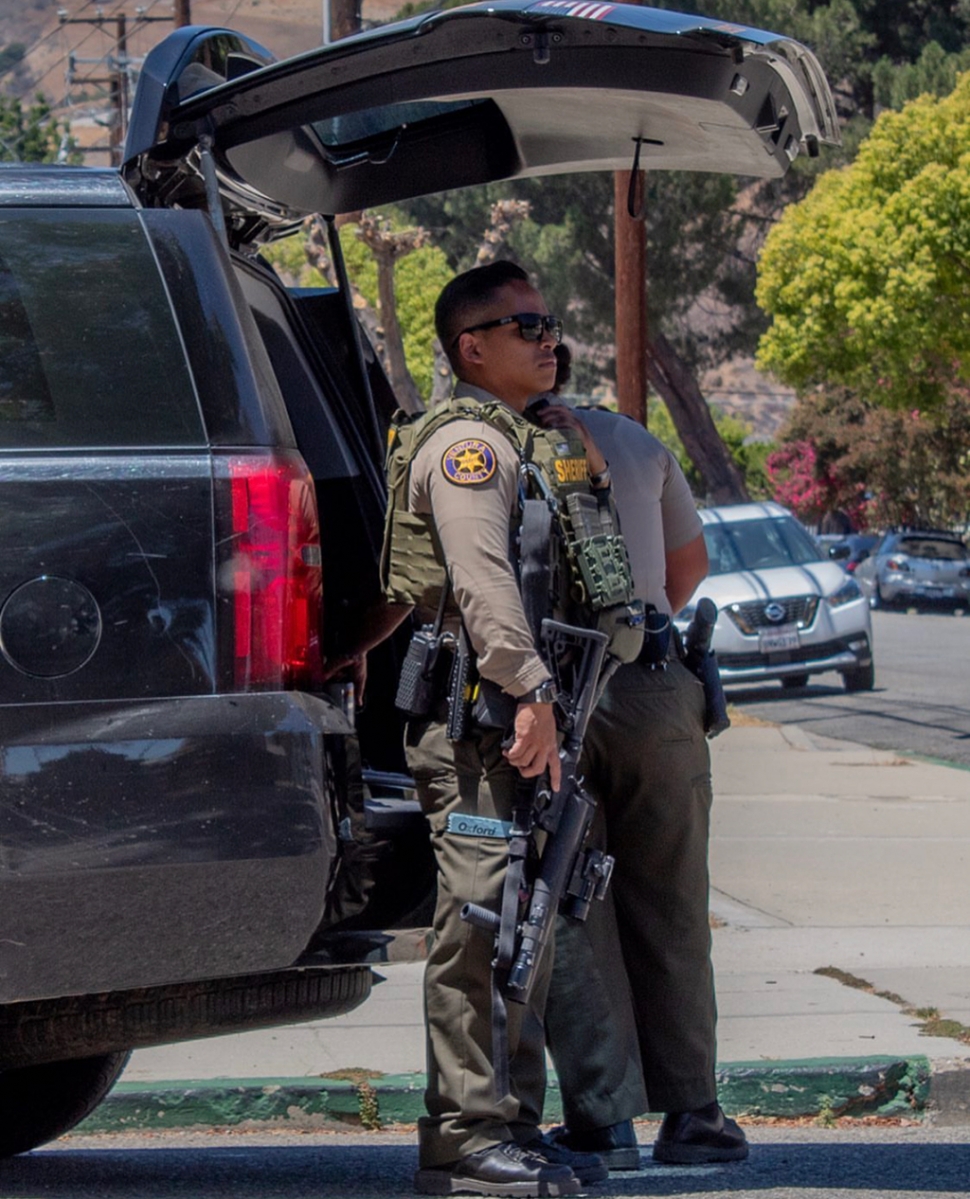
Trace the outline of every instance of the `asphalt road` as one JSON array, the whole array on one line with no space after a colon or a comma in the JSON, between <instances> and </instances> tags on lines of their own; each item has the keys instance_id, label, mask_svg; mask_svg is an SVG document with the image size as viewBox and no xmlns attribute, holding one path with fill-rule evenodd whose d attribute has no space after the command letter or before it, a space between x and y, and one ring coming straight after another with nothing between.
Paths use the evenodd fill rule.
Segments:
<instances>
[{"instance_id":1,"label":"asphalt road","mask_svg":"<svg viewBox=\"0 0 970 1199\"><path fill-rule=\"evenodd\" d=\"M846 694L838 674L814 675L805 688L785 692L777 682L749 688L728 687L726 697L742 711L775 722L797 724L812 732L888 750L912 753L970 766L970 617L932 612L876 611L872 613L876 686L873 692Z\"/></svg>"},{"instance_id":2,"label":"asphalt road","mask_svg":"<svg viewBox=\"0 0 970 1199\"><path fill-rule=\"evenodd\" d=\"M52 1147L0 1164L0 1199L373 1199L410 1197L416 1158L413 1130L397 1133L171 1134L148 1139L127 1134L106 1137L64 1138ZM967 1195L970 1157L970 1129L915 1126L859 1126L849 1129L749 1127L752 1155L744 1164L695 1167L660 1167L645 1159L639 1172L617 1174L588 1192L593 1199L675 1196L686 1199L732 1196L736 1199L942 1199Z\"/></svg>"}]
</instances>

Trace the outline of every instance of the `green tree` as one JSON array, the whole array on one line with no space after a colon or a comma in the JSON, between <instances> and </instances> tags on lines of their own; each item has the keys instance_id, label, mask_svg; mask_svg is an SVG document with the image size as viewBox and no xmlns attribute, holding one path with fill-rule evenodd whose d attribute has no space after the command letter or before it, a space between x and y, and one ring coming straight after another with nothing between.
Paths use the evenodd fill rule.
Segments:
<instances>
[{"instance_id":1,"label":"green tree","mask_svg":"<svg viewBox=\"0 0 970 1199\"><path fill-rule=\"evenodd\" d=\"M26 53L26 47L24 43L20 42L11 42L0 48L0 74L3 74L10 70L22 61Z\"/></svg>"},{"instance_id":2,"label":"green tree","mask_svg":"<svg viewBox=\"0 0 970 1199\"><path fill-rule=\"evenodd\" d=\"M400 324L408 370L418 391L425 401L429 399L433 384L434 356L434 304L441 290L452 275L441 249L433 245L424 245L396 263L394 271L394 293L397 318ZM341 231L341 243L347 263L348 274L367 302L376 310L380 310L377 265L373 256L357 234L356 226L348 223Z\"/></svg>"},{"instance_id":3,"label":"green tree","mask_svg":"<svg viewBox=\"0 0 970 1199\"><path fill-rule=\"evenodd\" d=\"M75 162L81 158L73 149L68 126L56 120L47 101L40 95L26 108L19 98L0 95L0 161L39 162L52 162L60 158Z\"/></svg>"},{"instance_id":4,"label":"green tree","mask_svg":"<svg viewBox=\"0 0 970 1199\"><path fill-rule=\"evenodd\" d=\"M441 249L427 244L396 263L394 277L397 317L400 324L408 370L418 390L425 400L429 399L433 386L434 356L433 349L434 333L433 312L435 300L452 273ZM377 265L372 254L359 238L357 224L350 220L340 228L340 239L349 277L361 300L370 309L371 319L366 322L376 338L380 337L380 313ZM318 268L308 255L308 240L306 230L268 246L264 254L290 287L323 287L332 285L332 280ZM389 217L392 224L402 228L401 222Z\"/></svg>"},{"instance_id":5,"label":"green tree","mask_svg":"<svg viewBox=\"0 0 970 1199\"><path fill-rule=\"evenodd\" d=\"M804 201L789 208L768 238L761 256L757 298L772 320L760 342L757 363L803 393L818 385L844 388L875 404L928 411L943 404L955 381L970 379L970 76L964 75L951 95L941 100L925 95L898 112L883 112L851 167L824 175Z\"/></svg>"}]
</instances>

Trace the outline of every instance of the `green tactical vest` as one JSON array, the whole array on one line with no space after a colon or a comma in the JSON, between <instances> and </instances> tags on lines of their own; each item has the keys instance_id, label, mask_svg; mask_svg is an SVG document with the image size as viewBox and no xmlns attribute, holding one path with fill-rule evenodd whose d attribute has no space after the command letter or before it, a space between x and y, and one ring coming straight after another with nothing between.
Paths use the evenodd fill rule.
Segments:
<instances>
[{"instance_id":1,"label":"green tactical vest","mask_svg":"<svg viewBox=\"0 0 970 1199\"><path fill-rule=\"evenodd\" d=\"M547 498L554 510L553 532L557 551L552 557L554 616L574 624L602 623L612 637L615 620L598 618L598 614L628 608L634 601L632 575L625 545L620 535L611 502L599 499L590 492L585 449L579 436L569 429L542 429L496 400L483 403L469 397L455 397L414 418L398 412L390 430L386 463L388 499L380 573L387 600L434 612L446 581L445 559L431 517L407 511L411 464L423 444L442 426L459 419L483 421L504 435L516 450L520 461L520 498ZM510 546L521 519L520 508L511 514ZM627 647L621 660L630 660L639 648L639 640L631 654L631 638L626 636Z\"/></svg>"}]
</instances>

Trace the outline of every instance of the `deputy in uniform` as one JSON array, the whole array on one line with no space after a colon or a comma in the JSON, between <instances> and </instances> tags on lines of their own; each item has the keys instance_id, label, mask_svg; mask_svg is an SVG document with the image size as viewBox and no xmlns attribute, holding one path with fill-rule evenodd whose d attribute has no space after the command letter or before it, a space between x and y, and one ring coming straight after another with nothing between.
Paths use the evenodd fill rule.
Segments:
<instances>
[{"instance_id":1,"label":"deputy in uniform","mask_svg":"<svg viewBox=\"0 0 970 1199\"><path fill-rule=\"evenodd\" d=\"M716 1090L716 1009L709 922L708 837L712 795L703 688L662 635L647 638L638 661L621 667L610 681L588 727L584 745L587 787L598 803L591 840L616 857L610 892L579 926L559 921L555 967L546 1015L549 1047L559 1079L566 1123L551 1134L554 1143L602 1154L612 1169L637 1168L640 1159L631 1117L650 1111L666 1113L652 1155L664 1163L689 1163L743 1159L749 1153L743 1132L718 1106ZM656 608L661 626L682 608L707 573L708 559L695 504L676 458L658 440L630 419L602 410L575 410L556 405L544 408L536 418L557 426L583 425L608 460L613 492L632 566L637 597Z\"/></svg>"},{"instance_id":2,"label":"deputy in uniform","mask_svg":"<svg viewBox=\"0 0 970 1199\"><path fill-rule=\"evenodd\" d=\"M539 655L519 590L515 551L523 461L532 459L550 489L591 488L605 472L605 460L584 430L547 433L521 417L530 397L553 386L561 327L521 269L508 262L496 262L460 275L445 288L436 306L436 329L459 381L453 399L393 435L389 459L389 514L382 565L389 604L415 608L418 618L456 634L463 624L481 679L510 701L513 735L504 749L505 729L472 723L459 741L447 739L445 695L439 694L427 716L408 720L406 755L430 829L438 867L438 898L425 984L428 1055L427 1115L419 1122L418 1192L432 1194L565 1195L607 1176L602 1160L547 1144L538 1133L544 1078L544 1010L552 954L542 955L530 1004L508 1004L509 1093L496 1095L491 992L492 935L461 920L460 910L468 902L498 912L507 862L507 829L521 778L536 779L547 771L553 788L559 788L560 768L550 672Z\"/></svg>"}]
</instances>

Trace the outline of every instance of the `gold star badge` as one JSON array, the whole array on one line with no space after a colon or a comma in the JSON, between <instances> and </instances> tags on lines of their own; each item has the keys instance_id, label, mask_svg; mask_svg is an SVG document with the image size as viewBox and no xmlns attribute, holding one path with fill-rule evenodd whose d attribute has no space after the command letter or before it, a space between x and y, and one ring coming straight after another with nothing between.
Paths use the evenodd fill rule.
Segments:
<instances>
[{"instance_id":1,"label":"gold star badge","mask_svg":"<svg viewBox=\"0 0 970 1199\"><path fill-rule=\"evenodd\" d=\"M493 477L496 467L496 458L492 447L483 441L470 439L453 444L447 449L442 458L442 470L448 481L458 485L466 485L482 483Z\"/></svg>"}]
</instances>

